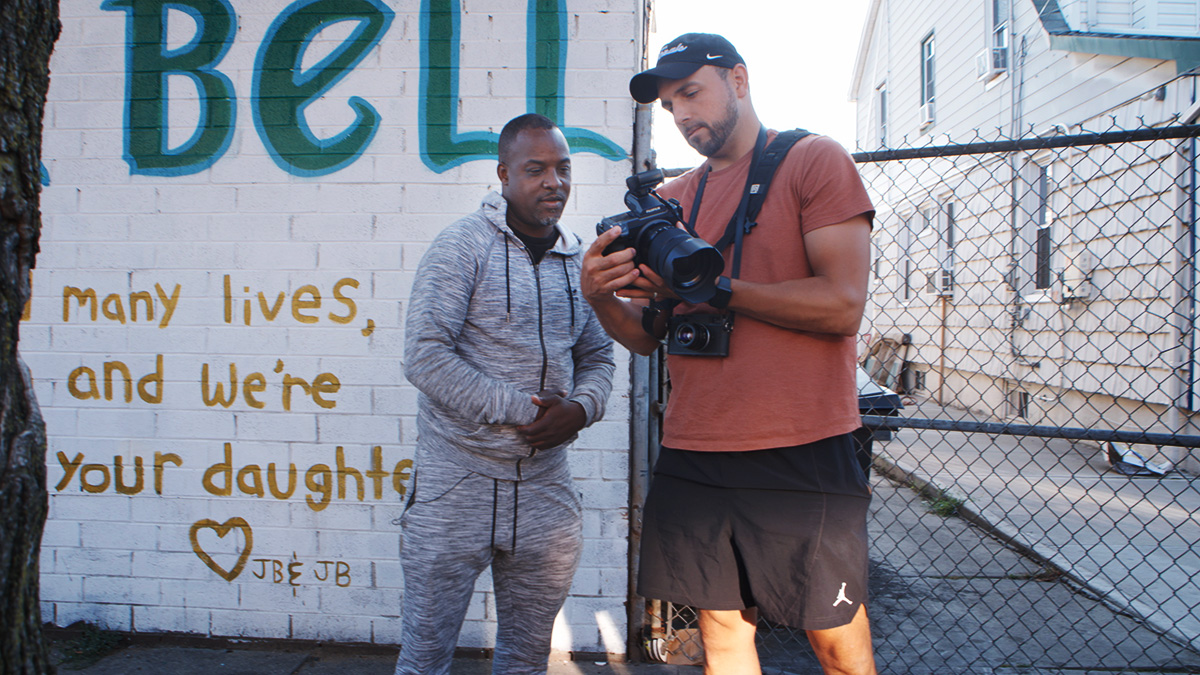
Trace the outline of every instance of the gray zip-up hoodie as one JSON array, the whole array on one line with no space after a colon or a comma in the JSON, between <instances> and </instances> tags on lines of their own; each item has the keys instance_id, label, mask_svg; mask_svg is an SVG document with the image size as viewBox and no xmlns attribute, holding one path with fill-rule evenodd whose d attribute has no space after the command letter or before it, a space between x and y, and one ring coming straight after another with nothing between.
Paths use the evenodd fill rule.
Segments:
<instances>
[{"instance_id":1,"label":"gray zip-up hoodie","mask_svg":"<svg viewBox=\"0 0 1200 675\"><path fill-rule=\"evenodd\" d=\"M535 476L566 461L562 446L537 452L518 435L516 427L533 422L539 410L530 397L542 390L560 390L584 408L588 425L602 418L613 375L612 343L578 290L582 255L581 238L558 225L559 239L538 265L506 223L506 202L498 192L486 195L479 210L451 224L436 237L420 263L409 302L403 372L418 391L418 452L436 452L468 469L497 479L514 480Z\"/></svg>"}]
</instances>

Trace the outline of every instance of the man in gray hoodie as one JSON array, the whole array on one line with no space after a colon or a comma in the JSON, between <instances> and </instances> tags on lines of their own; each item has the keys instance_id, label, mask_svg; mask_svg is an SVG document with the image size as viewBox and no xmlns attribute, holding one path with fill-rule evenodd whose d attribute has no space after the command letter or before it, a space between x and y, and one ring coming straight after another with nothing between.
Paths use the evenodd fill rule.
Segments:
<instances>
[{"instance_id":1,"label":"man in gray hoodie","mask_svg":"<svg viewBox=\"0 0 1200 675\"><path fill-rule=\"evenodd\" d=\"M581 239L558 224L570 191L570 153L564 136L549 118L529 113L511 120L500 133L498 174L503 190L486 195L479 210L455 222L437 236L419 266L408 308L404 362L405 375L419 391L416 475L402 519L403 615L397 675L448 673L460 630L478 575L491 566L498 624L493 673L545 673L553 622L566 597L582 550L581 508L564 451L579 431L602 417L614 369L611 341L578 291L582 252Z\"/></svg>"}]
</instances>

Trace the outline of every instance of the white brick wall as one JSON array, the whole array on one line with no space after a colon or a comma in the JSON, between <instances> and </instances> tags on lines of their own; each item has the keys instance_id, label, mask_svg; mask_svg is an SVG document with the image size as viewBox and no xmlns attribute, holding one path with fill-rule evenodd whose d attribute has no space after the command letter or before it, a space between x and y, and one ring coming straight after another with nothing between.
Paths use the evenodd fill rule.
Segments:
<instances>
[{"instance_id":1,"label":"white brick wall","mask_svg":"<svg viewBox=\"0 0 1200 675\"><path fill-rule=\"evenodd\" d=\"M45 120L44 161L52 183L43 190L44 227L29 318L23 325L21 346L48 423L51 508L43 544L43 604L45 619L63 626L81 619L119 630L394 643L399 634L402 579L397 518L412 469L417 395L400 370L405 307L415 268L434 235L498 186L494 159L469 161L436 174L420 159L420 23L414 9L398 9L389 28L353 71L304 111L315 134L332 137L354 121L348 98L365 98L383 119L363 153L340 170L317 176L291 174L271 158L252 116L255 60L267 28L290 3L285 0L230 0L238 19L232 45L214 69L234 83L235 127L227 150L203 169L174 177L134 172L126 159L126 11L99 9L100 3L65 3ZM625 651L628 403L628 357L619 351L617 379L606 419L580 435L570 461L585 504L585 554L554 639L556 650ZM639 3L634 0L567 0L568 48L564 124L601 134L629 152L634 108L624 92L628 75L638 67ZM509 118L526 111L526 1L501 0L484 12L463 11L457 132L498 131ZM598 219L619 211L630 161L576 153L573 193L564 222L588 240ZM462 633L462 646L491 647L495 620L490 575L483 575ZM168 146L189 139L200 114L194 88L173 75ZM203 398L200 372L209 365L208 397L218 382L230 397L230 363L237 365L236 396L229 407ZM338 379L315 399L296 385L284 411L284 377L302 378L310 387L322 372ZM172 8L168 21L172 48L187 44L193 24ZM97 319L73 298L63 319L66 287L94 290ZM363 499L351 474L339 495L337 449L346 465L362 474ZM338 290L355 304L349 324L332 320L352 312L333 292L342 278L357 281ZM313 46L306 68L341 43L336 39ZM153 300L153 320L140 300L135 322L130 298L144 291ZM151 399L161 386L151 377L158 355L162 356L161 402ZM169 323L156 284L170 297L178 289ZM126 383L117 362L128 368L133 401L124 401ZM122 462L120 492L113 457ZM232 466L222 472L228 442Z\"/></svg>"}]
</instances>

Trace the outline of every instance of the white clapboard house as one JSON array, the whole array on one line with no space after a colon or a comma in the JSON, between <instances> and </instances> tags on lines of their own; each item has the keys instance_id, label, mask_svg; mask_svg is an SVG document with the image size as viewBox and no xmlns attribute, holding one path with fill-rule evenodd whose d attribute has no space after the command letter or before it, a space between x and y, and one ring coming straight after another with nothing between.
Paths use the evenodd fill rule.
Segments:
<instances>
[{"instance_id":1,"label":"white clapboard house","mask_svg":"<svg viewBox=\"0 0 1200 675\"><path fill-rule=\"evenodd\" d=\"M1131 143L1038 147L897 161L866 161L860 164L877 204L871 336L894 339L907 363L896 385L919 397L1030 424L1143 428L1163 432L1195 434L1191 412L1200 407L1194 334L1196 184L1195 139L1187 138ZM864 26L850 93L857 102L858 150L882 160L882 151L1025 139L1044 139L1196 124L1200 51L1200 2L1187 0L873 0ZM1168 447L1160 459L1181 468L1197 468L1195 455Z\"/></svg>"}]
</instances>

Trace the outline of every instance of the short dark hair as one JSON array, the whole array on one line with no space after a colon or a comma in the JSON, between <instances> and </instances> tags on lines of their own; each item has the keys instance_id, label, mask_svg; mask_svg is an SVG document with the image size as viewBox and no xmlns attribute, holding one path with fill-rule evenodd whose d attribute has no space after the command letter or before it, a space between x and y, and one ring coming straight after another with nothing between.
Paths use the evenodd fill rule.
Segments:
<instances>
[{"instance_id":1,"label":"short dark hair","mask_svg":"<svg viewBox=\"0 0 1200 675\"><path fill-rule=\"evenodd\" d=\"M512 145L521 131L533 129L556 129L557 125L550 118L534 113L528 113L512 119L503 127L499 139L499 149L498 154L500 163L505 163Z\"/></svg>"}]
</instances>

